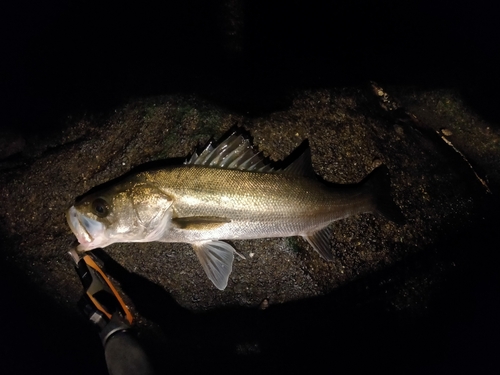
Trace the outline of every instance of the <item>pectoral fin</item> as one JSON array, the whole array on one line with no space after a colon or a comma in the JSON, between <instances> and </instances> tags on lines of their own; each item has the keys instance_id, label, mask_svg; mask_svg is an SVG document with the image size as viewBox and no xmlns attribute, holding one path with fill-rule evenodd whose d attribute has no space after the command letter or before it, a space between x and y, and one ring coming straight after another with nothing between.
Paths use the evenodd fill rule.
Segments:
<instances>
[{"instance_id":1,"label":"pectoral fin","mask_svg":"<svg viewBox=\"0 0 500 375\"><path fill-rule=\"evenodd\" d=\"M231 220L227 218L222 217L200 216L195 216L191 217L180 217L172 219L172 224L178 228L188 230L210 230L215 229L227 223L231 222Z\"/></svg>"},{"instance_id":2,"label":"pectoral fin","mask_svg":"<svg viewBox=\"0 0 500 375\"><path fill-rule=\"evenodd\" d=\"M193 248L200 262L208 277L219 290L223 290L227 287L228 278L232 271L232 266L234 258L234 254L236 254L243 258L232 246L225 242L219 241L205 241L193 243Z\"/></svg>"},{"instance_id":3,"label":"pectoral fin","mask_svg":"<svg viewBox=\"0 0 500 375\"><path fill-rule=\"evenodd\" d=\"M325 259L331 261L335 258L332 252L330 243L331 233L331 227L327 227L317 231L301 236L307 240L312 247Z\"/></svg>"}]
</instances>

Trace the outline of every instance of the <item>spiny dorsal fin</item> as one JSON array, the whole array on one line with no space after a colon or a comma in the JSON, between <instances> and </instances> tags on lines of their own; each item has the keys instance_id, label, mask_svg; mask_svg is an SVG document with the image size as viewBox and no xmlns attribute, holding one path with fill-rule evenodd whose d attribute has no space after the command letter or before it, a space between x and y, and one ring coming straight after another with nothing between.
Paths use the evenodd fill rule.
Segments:
<instances>
[{"instance_id":1,"label":"spiny dorsal fin","mask_svg":"<svg viewBox=\"0 0 500 375\"><path fill-rule=\"evenodd\" d=\"M199 154L196 152L183 164L192 165L199 165L231 169L236 169L248 171L263 172L273 172L275 171L261 153L256 152L249 139L242 136L240 132L234 131L231 135L214 147L211 141Z\"/></svg>"},{"instance_id":2,"label":"spiny dorsal fin","mask_svg":"<svg viewBox=\"0 0 500 375\"><path fill-rule=\"evenodd\" d=\"M312 168L311 157L311 152L307 140L292 153L292 157L298 151L302 150L301 154L287 167L281 170L273 168L261 152L257 152L249 139L244 137L240 130L236 130L214 147L214 142L210 141L206 147L199 153L195 151L189 159L183 164L223 168L257 172L278 173L300 176L314 177L315 174Z\"/></svg>"}]
</instances>

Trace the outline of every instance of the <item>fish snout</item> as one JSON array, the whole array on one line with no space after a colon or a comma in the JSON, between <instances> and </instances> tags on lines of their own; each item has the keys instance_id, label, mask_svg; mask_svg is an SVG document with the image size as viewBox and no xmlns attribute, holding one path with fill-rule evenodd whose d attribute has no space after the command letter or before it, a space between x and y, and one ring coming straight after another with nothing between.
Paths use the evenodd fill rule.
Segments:
<instances>
[{"instance_id":1,"label":"fish snout","mask_svg":"<svg viewBox=\"0 0 500 375\"><path fill-rule=\"evenodd\" d=\"M95 239L103 232L104 228L103 224L95 220L89 218L79 213L77 209L73 206L66 212L66 217L68 224L75 235L80 245L78 246L79 250L90 250L96 247L92 245Z\"/></svg>"}]
</instances>

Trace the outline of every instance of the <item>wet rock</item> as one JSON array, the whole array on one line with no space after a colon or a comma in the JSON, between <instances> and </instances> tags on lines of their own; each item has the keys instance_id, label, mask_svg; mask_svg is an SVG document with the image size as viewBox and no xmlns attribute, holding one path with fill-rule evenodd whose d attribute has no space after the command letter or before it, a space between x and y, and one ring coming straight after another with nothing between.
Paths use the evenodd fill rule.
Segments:
<instances>
[{"instance_id":1,"label":"wet rock","mask_svg":"<svg viewBox=\"0 0 500 375\"><path fill-rule=\"evenodd\" d=\"M496 129L484 134L474 128L465 128L468 119L480 121L450 94L447 108L455 104L454 116L463 116L461 123L442 120L453 116L438 105L434 112L420 110L436 102L438 95L405 94L393 101L386 92L374 94L370 88L297 91L289 108L260 116L248 117L192 96L166 96L134 101L118 109L97 127L86 119L67 129L65 137L72 140L27 161L22 169L4 169L0 177L0 216L4 243L3 260L29 278L31 283L63 310L76 312L76 303L81 293L81 287L65 254L75 238L65 223L64 212L77 196L146 162L167 158L184 158L198 145L220 136L236 123L243 125L251 134L257 147L273 160L282 160L307 137L311 146L313 167L320 177L333 183L350 184L359 182L381 163L390 169L393 198L405 215L406 223L400 226L369 214L335 222L332 227L335 261L326 263L304 240L260 239L234 242L236 249L248 259L236 262L227 289L222 293L207 279L190 247L185 244L134 243L112 245L104 250L129 273L129 280L117 280L135 307L140 331L158 343L158 332L183 337L179 352L200 339L200 347L206 347L215 333L208 327L229 324L229 328L217 333L221 342L232 342L228 352L258 355L285 331L285 316L301 321L297 335L308 341L308 332L317 330L319 322L330 329L343 330L335 323L338 319L350 322L357 313L367 319L370 311L376 311L387 324L395 313L410 317L402 325L429 315L437 298L453 287L457 276L469 274L477 256L470 251L480 218L491 215L490 196L461 156L444 144L435 130L446 128L453 132L455 146L466 151L488 176L494 192L500 185L498 166L500 158ZM172 326L169 313L182 320L185 331ZM308 310L317 317L304 322L302 317ZM330 306L334 306L337 319L331 320ZM245 324L254 328L253 333L244 329ZM409 114L398 109L406 105ZM299 344L290 339L290 346Z\"/></svg>"}]
</instances>

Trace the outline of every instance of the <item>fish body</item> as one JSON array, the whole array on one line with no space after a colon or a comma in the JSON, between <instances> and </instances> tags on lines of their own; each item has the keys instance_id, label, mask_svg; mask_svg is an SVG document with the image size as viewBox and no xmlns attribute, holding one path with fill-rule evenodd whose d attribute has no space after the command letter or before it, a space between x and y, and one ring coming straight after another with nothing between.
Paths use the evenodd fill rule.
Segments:
<instances>
[{"instance_id":1,"label":"fish body","mask_svg":"<svg viewBox=\"0 0 500 375\"><path fill-rule=\"evenodd\" d=\"M401 213L389 195L389 177L385 166L379 167L362 183L354 185L334 185L322 182L313 173L310 158L310 150L307 144L301 155L285 169L278 170L266 163L263 157L255 152L250 142L239 133L235 132L215 147L211 143L199 154L195 152L186 164L139 172L129 176L116 184L86 195L67 211L67 220L80 243L79 250L89 250L99 247L104 247L116 242L184 242L192 245L205 271L216 287L222 290L226 287L236 250L223 240L297 236L302 236L327 260L333 259L330 243L330 224L334 221L365 212L379 213L391 220L398 221L402 219Z\"/></svg>"}]
</instances>

